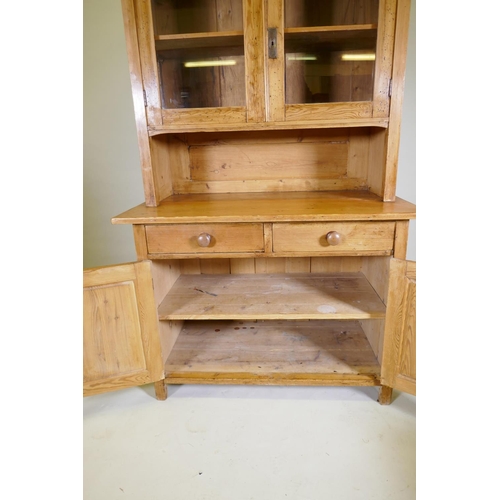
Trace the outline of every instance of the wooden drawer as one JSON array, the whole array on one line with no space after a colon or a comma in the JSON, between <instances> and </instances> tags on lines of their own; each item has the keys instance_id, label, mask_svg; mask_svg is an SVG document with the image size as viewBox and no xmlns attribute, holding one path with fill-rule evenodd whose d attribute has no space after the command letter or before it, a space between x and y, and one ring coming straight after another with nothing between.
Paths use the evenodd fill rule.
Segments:
<instances>
[{"instance_id":1,"label":"wooden drawer","mask_svg":"<svg viewBox=\"0 0 500 500\"><path fill-rule=\"evenodd\" d=\"M273 223L273 252L280 253L308 253L366 255L388 255L392 253L394 242L395 222L327 222L323 223Z\"/></svg>"},{"instance_id":2,"label":"wooden drawer","mask_svg":"<svg viewBox=\"0 0 500 500\"><path fill-rule=\"evenodd\" d=\"M152 225L146 226L146 234L148 254L191 254L214 253L233 253L264 252L264 244L263 225L259 223L224 224L192 224ZM202 235L210 235L208 243L206 236L202 237L201 246L198 239Z\"/></svg>"}]
</instances>

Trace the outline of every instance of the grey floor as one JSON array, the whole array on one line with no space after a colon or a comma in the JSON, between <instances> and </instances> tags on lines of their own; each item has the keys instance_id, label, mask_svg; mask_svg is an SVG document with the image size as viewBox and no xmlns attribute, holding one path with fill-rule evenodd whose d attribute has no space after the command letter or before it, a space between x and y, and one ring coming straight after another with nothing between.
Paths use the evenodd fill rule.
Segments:
<instances>
[{"instance_id":1,"label":"grey floor","mask_svg":"<svg viewBox=\"0 0 500 500\"><path fill-rule=\"evenodd\" d=\"M395 391L392 405L382 406L377 403L377 389L371 388L224 386L170 386L167 401L156 401L152 385L84 398L84 414L84 500L138 499L142 500L274 500L278 499L297 500L414 500L416 496L416 425L416 397Z\"/></svg>"}]
</instances>

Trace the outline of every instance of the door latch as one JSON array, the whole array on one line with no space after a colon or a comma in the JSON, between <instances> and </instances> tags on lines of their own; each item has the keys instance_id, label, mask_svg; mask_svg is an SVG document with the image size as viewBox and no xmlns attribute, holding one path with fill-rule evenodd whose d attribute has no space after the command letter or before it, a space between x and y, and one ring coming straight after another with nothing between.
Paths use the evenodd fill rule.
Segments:
<instances>
[{"instance_id":1,"label":"door latch","mask_svg":"<svg viewBox=\"0 0 500 500\"><path fill-rule=\"evenodd\" d=\"M277 28L268 28L268 57L271 59L276 59L277 57Z\"/></svg>"}]
</instances>

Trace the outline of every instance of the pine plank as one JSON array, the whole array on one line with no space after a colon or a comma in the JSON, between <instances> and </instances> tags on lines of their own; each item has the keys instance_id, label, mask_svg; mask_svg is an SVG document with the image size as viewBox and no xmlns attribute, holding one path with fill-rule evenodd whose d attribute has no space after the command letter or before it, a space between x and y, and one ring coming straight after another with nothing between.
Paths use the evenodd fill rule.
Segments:
<instances>
[{"instance_id":1,"label":"pine plank","mask_svg":"<svg viewBox=\"0 0 500 500\"><path fill-rule=\"evenodd\" d=\"M359 385L374 385L380 374L380 367L359 323L355 321L334 322L330 321L256 321L252 322L234 321L191 321L186 323L165 365L165 372L168 383L175 383L175 379L194 377L199 381L208 378L222 382L236 379L243 383L269 383L277 379L292 379L313 382L341 383L347 376L351 381L358 379Z\"/></svg>"},{"instance_id":2,"label":"pine plank","mask_svg":"<svg viewBox=\"0 0 500 500\"><path fill-rule=\"evenodd\" d=\"M345 273L323 274L297 273L281 274L249 274L231 275L227 274L181 275L158 308L159 320L197 319L238 319L242 320L277 319L364 319L385 317L385 306L362 273Z\"/></svg>"},{"instance_id":3,"label":"pine plank","mask_svg":"<svg viewBox=\"0 0 500 500\"><path fill-rule=\"evenodd\" d=\"M157 50L167 50L193 48L204 47L225 47L239 45L243 45L243 31L227 31L225 32L216 32L198 33L182 34L160 35L155 37L155 45Z\"/></svg>"},{"instance_id":4,"label":"pine plank","mask_svg":"<svg viewBox=\"0 0 500 500\"><path fill-rule=\"evenodd\" d=\"M173 195L164 200L156 207L147 207L144 203L113 218L113 224L150 224L210 222L248 222L259 221L263 222L286 221L326 221L343 220L347 221L366 220L405 220L414 219L416 215L416 206L397 197L393 203L384 203L381 198L367 191L339 191L335 192L235 193Z\"/></svg>"},{"instance_id":5,"label":"pine plank","mask_svg":"<svg viewBox=\"0 0 500 500\"><path fill-rule=\"evenodd\" d=\"M347 108L341 103L328 103L329 111L325 113L322 109L316 109L318 105L298 105L298 110L294 110L292 105L288 106L289 114L286 121L254 122L242 123L238 122L244 114L244 108L229 108L211 109L209 114L206 110L181 109L171 110L162 109L163 125L149 125L148 132L150 136L154 136L167 133L202 132L255 131L296 130L329 128L376 127L388 129L389 118L371 118L371 104L363 105L361 110L352 113L354 103L350 103ZM220 119L213 119L217 113L221 114ZM312 106L313 110L306 110L307 106Z\"/></svg>"}]
</instances>

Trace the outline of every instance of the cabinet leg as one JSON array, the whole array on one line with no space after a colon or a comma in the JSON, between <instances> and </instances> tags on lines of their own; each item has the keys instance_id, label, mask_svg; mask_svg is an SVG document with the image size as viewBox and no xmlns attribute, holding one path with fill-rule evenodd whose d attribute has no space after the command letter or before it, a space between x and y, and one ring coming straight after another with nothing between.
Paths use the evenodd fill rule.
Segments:
<instances>
[{"instance_id":1,"label":"cabinet leg","mask_svg":"<svg viewBox=\"0 0 500 500\"><path fill-rule=\"evenodd\" d=\"M392 400L392 397L393 389L390 387L382 385L380 388L379 394L378 401L381 405L387 405L391 404Z\"/></svg>"},{"instance_id":2,"label":"cabinet leg","mask_svg":"<svg viewBox=\"0 0 500 500\"><path fill-rule=\"evenodd\" d=\"M167 398L167 386L164 379L161 380L154 383L155 391L156 396L157 400L166 400Z\"/></svg>"}]
</instances>

